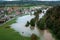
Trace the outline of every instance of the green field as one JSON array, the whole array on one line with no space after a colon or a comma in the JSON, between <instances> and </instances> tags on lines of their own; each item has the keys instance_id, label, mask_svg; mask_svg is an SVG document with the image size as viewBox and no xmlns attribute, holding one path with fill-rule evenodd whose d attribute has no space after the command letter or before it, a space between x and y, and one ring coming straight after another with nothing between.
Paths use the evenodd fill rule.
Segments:
<instances>
[{"instance_id":1,"label":"green field","mask_svg":"<svg viewBox=\"0 0 60 40\"><path fill-rule=\"evenodd\" d=\"M1 26L0 27L0 40L30 40L30 38L29 37L25 37L21 36L18 32L16 32L12 29L11 29L9 25L11 25L11 24L16 22L16 20L15 22L16 18L12 20Z\"/></svg>"}]
</instances>

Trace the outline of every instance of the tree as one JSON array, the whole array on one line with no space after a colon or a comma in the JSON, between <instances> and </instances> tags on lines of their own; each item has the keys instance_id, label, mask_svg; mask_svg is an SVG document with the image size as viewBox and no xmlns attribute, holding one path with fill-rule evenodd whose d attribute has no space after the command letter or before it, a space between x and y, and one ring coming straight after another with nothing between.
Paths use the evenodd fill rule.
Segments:
<instances>
[{"instance_id":1,"label":"tree","mask_svg":"<svg viewBox=\"0 0 60 40\"><path fill-rule=\"evenodd\" d=\"M28 27L30 23L29 22L28 20L25 26Z\"/></svg>"},{"instance_id":2,"label":"tree","mask_svg":"<svg viewBox=\"0 0 60 40\"><path fill-rule=\"evenodd\" d=\"M46 19L42 18L36 23L37 25L37 26L40 30L44 30L45 28L45 20Z\"/></svg>"},{"instance_id":3,"label":"tree","mask_svg":"<svg viewBox=\"0 0 60 40\"><path fill-rule=\"evenodd\" d=\"M43 11L39 9L34 13L36 22L39 20L39 14Z\"/></svg>"},{"instance_id":4,"label":"tree","mask_svg":"<svg viewBox=\"0 0 60 40\"><path fill-rule=\"evenodd\" d=\"M35 25L35 19L33 17L30 22L30 25L34 27Z\"/></svg>"}]
</instances>

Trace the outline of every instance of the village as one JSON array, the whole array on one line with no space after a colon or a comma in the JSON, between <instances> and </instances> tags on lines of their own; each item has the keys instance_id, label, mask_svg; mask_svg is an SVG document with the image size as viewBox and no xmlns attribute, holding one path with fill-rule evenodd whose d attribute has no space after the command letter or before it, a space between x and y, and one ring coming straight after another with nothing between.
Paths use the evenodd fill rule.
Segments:
<instances>
[{"instance_id":1,"label":"village","mask_svg":"<svg viewBox=\"0 0 60 40\"><path fill-rule=\"evenodd\" d=\"M36 7L1 7L0 10L0 25L13 18L17 16L20 16L30 14L30 15L34 14L34 12L38 9L44 9L38 6L38 8Z\"/></svg>"},{"instance_id":2,"label":"village","mask_svg":"<svg viewBox=\"0 0 60 40\"><path fill-rule=\"evenodd\" d=\"M11 19L17 16L20 16L24 14L28 14L29 12L34 11L29 9L30 8L25 8L15 7L11 7L3 8L4 7L0 8L0 24L2 24Z\"/></svg>"}]
</instances>

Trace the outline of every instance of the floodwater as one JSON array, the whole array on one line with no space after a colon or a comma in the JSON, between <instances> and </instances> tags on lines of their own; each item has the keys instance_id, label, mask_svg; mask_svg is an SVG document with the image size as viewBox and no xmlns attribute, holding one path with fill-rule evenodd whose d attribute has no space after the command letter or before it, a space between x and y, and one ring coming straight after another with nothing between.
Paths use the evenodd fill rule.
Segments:
<instances>
[{"instance_id":1,"label":"floodwater","mask_svg":"<svg viewBox=\"0 0 60 40\"><path fill-rule=\"evenodd\" d=\"M40 40L54 40L50 32L46 30L44 30L43 35L41 33L36 26L34 30L32 30L30 29L30 25L29 27L25 27L25 25L27 22L28 21L29 21L36 16L32 15L24 15L26 16L18 17L17 19L15 24L14 22L11 26L10 24L11 28L12 28L17 32L18 32L23 36L29 37L33 34L38 35L36 36L40 37ZM44 13L41 13L39 16L39 18L43 18L41 17L44 16ZM46 13L46 10L43 11Z\"/></svg>"},{"instance_id":2,"label":"floodwater","mask_svg":"<svg viewBox=\"0 0 60 40\"><path fill-rule=\"evenodd\" d=\"M29 21L36 16L32 15L33 16L29 15L25 15L27 16L19 17L17 18L16 23L12 24L11 27L12 28L21 34L21 35L29 37L33 34L31 33L37 34L35 35L39 36L39 32L36 27L34 28L36 29L32 30L31 31L30 26L28 27L25 26L27 22L28 21Z\"/></svg>"}]
</instances>

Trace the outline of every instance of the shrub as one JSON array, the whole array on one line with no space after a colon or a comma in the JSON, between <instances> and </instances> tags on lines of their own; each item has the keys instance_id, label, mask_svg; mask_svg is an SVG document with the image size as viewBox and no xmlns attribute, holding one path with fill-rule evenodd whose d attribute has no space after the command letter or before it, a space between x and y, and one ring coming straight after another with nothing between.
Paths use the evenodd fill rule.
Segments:
<instances>
[{"instance_id":1,"label":"shrub","mask_svg":"<svg viewBox=\"0 0 60 40\"><path fill-rule=\"evenodd\" d=\"M31 40L37 40L38 37L34 34L31 35Z\"/></svg>"}]
</instances>

